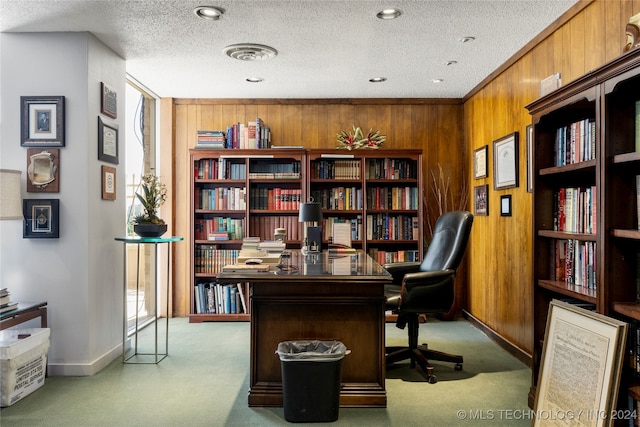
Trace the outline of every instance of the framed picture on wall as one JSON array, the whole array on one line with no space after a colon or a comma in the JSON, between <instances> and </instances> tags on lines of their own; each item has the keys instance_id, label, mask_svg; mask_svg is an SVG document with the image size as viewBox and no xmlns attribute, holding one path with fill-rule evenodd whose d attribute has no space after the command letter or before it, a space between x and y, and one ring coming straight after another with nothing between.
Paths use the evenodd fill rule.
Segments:
<instances>
[{"instance_id":1,"label":"framed picture on wall","mask_svg":"<svg viewBox=\"0 0 640 427\"><path fill-rule=\"evenodd\" d=\"M98 117L98 159L104 161L114 164L118 164L118 129L117 125L104 123L100 117Z\"/></svg>"},{"instance_id":2,"label":"framed picture on wall","mask_svg":"<svg viewBox=\"0 0 640 427\"><path fill-rule=\"evenodd\" d=\"M488 186L487 183L483 185L475 186L474 189L474 214L477 216L488 216L489 212Z\"/></svg>"},{"instance_id":3,"label":"framed picture on wall","mask_svg":"<svg viewBox=\"0 0 640 427\"><path fill-rule=\"evenodd\" d=\"M102 199L107 200L116 200L116 168L110 166L102 165Z\"/></svg>"},{"instance_id":4,"label":"framed picture on wall","mask_svg":"<svg viewBox=\"0 0 640 427\"><path fill-rule=\"evenodd\" d=\"M474 150L474 179L479 179L488 177L487 159L488 157L488 145L484 145L484 146Z\"/></svg>"},{"instance_id":5,"label":"framed picture on wall","mask_svg":"<svg viewBox=\"0 0 640 427\"><path fill-rule=\"evenodd\" d=\"M111 87L105 83L101 81L101 113L113 119L117 118L117 92Z\"/></svg>"},{"instance_id":6,"label":"framed picture on wall","mask_svg":"<svg viewBox=\"0 0 640 427\"><path fill-rule=\"evenodd\" d=\"M518 165L518 132L514 132L493 142L494 176L494 190L518 187L519 183L518 176L519 172Z\"/></svg>"},{"instance_id":7,"label":"framed picture on wall","mask_svg":"<svg viewBox=\"0 0 640 427\"><path fill-rule=\"evenodd\" d=\"M500 208L500 212L501 216L512 216L512 196L510 195L503 195L500 199L501 204Z\"/></svg>"},{"instance_id":8,"label":"framed picture on wall","mask_svg":"<svg viewBox=\"0 0 640 427\"><path fill-rule=\"evenodd\" d=\"M65 144L65 119L64 96L21 96L21 146L26 147L63 147Z\"/></svg>"},{"instance_id":9,"label":"framed picture on wall","mask_svg":"<svg viewBox=\"0 0 640 427\"><path fill-rule=\"evenodd\" d=\"M23 199L23 206L24 224L23 229L23 238L59 238L59 199Z\"/></svg>"},{"instance_id":10,"label":"framed picture on wall","mask_svg":"<svg viewBox=\"0 0 640 427\"><path fill-rule=\"evenodd\" d=\"M60 149L27 149L27 192L59 192L60 156Z\"/></svg>"}]
</instances>

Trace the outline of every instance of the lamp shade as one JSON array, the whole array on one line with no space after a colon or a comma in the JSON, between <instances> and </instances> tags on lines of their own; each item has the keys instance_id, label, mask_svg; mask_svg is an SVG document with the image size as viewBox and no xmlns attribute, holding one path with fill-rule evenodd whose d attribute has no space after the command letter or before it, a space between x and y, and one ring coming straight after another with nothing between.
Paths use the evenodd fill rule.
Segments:
<instances>
[{"instance_id":1,"label":"lamp shade","mask_svg":"<svg viewBox=\"0 0 640 427\"><path fill-rule=\"evenodd\" d=\"M322 209L319 203L312 202L308 203L301 203L299 213L299 222L318 222L322 221Z\"/></svg>"},{"instance_id":2,"label":"lamp shade","mask_svg":"<svg viewBox=\"0 0 640 427\"><path fill-rule=\"evenodd\" d=\"M23 215L21 195L21 189L20 185L21 171L15 170L0 169L0 220L23 219Z\"/></svg>"}]
</instances>

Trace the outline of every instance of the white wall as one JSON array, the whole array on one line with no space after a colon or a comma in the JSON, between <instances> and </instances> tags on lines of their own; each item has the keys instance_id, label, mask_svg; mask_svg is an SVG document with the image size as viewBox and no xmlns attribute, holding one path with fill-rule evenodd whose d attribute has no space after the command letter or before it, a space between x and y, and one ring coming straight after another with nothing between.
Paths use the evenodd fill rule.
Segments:
<instances>
[{"instance_id":1,"label":"white wall","mask_svg":"<svg viewBox=\"0 0 640 427\"><path fill-rule=\"evenodd\" d=\"M123 302L123 246L113 240L125 232L124 101L126 80L125 61L88 33L0 33L0 168L22 170L22 198L56 198L60 200L60 239L23 239L21 221L0 221L0 287L8 287L14 301L48 301L50 326L51 330L51 347L49 355L49 374L54 375L93 375L119 355L121 350ZM66 145L60 148L60 191L56 193L26 193L27 148L20 146L20 96L44 96L65 95ZM118 117L115 121L102 114L102 120L123 129L119 134L119 164L117 168L117 201L101 200L101 165L111 165L98 160L97 124L100 113L100 82L105 82L115 89L118 95Z\"/></svg>"}]
</instances>

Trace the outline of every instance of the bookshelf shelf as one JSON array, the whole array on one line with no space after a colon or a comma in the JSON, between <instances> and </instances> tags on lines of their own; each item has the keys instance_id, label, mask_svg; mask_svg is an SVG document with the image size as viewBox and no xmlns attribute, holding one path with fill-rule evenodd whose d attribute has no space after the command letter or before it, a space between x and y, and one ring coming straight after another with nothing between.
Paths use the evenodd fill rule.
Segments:
<instances>
[{"instance_id":1,"label":"bookshelf shelf","mask_svg":"<svg viewBox=\"0 0 640 427\"><path fill-rule=\"evenodd\" d=\"M627 321L640 319L640 301L636 300L640 289L640 232L638 228L636 177L640 171L640 122L640 50L628 52L597 69L526 106L532 116L534 180L533 209L533 335L534 339L532 377L532 386L529 393L529 405L533 408L549 304L552 299L572 299L593 305L598 313ZM577 227L558 231L567 207L560 202L562 193L577 190L579 195ZM627 378L629 370L625 368L618 395L620 408L628 408L627 395L635 393L637 401L640 393L627 388L635 378ZM571 283L588 283L572 280L578 273L588 280L589 286L578 286ZM582 227L588 217L589 227ZM628 334L637 335L635 329ZM585 233L573 231L594 231Z\"/></svg>"}]
</instances>

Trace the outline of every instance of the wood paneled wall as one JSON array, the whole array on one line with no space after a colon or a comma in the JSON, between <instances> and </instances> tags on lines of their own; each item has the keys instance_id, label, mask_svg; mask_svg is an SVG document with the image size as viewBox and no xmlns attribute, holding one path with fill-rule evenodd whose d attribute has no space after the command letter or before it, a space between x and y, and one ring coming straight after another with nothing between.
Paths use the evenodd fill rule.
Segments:
<instances>
[{"instance_id":1,"label":"wood paneled wall","mask_svg":"<svg viewBox=\"0 0 640 427\"><path fill-rule=\"evenodd\" d=\"M640 0L596 0L588 5L564 24L558 27L547 37L541 40L511 66L470 97L465 103L464 112L465 140L470 151L489 143L489 164L493 165L492 141L515 131L519 132L520 140L519 176L521 185L517 188L497 191L493 189L493 174L491 169L488 179L476 180L469 174L470 187L485 183L489 184L489 217L475 217L469 252L468 309L472 315L504 338L528 354L532 351L532 230L532 195L526 191L526 127L532 121L524 106L539 98L539 81L554 73L561 73L562 81L566 83L575 79L621 54L625 41L625 28L630 16L640 12ZM500 195L512 194L513 217L501 217L499 213Z\"/></svg>"},{"instance_id":2,"label":"wood paneled wall","mask_svg":"<svg viewBox=\"0 0 640 427\"><path fill-rule=\"evenodd\" d=\"M436 173L439 164L450 178L453 194L466 179L467 159L463 135L463 108L461 100L389 99L354 100L301 99L297 100L242 99L232 100L210 99L174 99L173 104L173 124L174 198L175 202L174 219L174 234L189 237L190 224L189 205L189 180L190 174L188 150L195 145L197 129L226 129L227 125L239 122L245 123L259 116L271 128L273 145L301 145L307 148L334 148L336 144L336 134L342 130L350 130L353 124L365 129L379 129L388 136L383 148L423 148L423 163L425 196L427 205L432 204L431 183L431 170ZM174 287L172 308L175 316L183 316L189 313L189 248L187 242L176 245L175 254ZM459 298L464 299L464 293L460 292ZM465 305L462 299L458 307Z\"/></svg>"},{"instance_id":3,"label":"wood paneled wall","mask_svg":"<svg viewBox=\"0 0 640 427\"><path fill-rule=\"evenodd\" d=\"M546 35L533 41L520 57L503 70L499 70L484 84L463 100L395 99L372 100L354 99L332 100L278 99L264 100L172 99L172 117L163 116L173 124L173 134L162 138L171 138L175 195L175 234L189 236L189 176L188 149L194 145L197 129L220 128L239 121L245 123L259 115L271 128L275 145L302 145L308 148L333 148L336 133L355 124L364 128L380 129L389 136L384 148L422 148L427 209L434 206L431 175L440 164L450 178L454 193L463 186L472 205L474 185L489 184L489 217L476 217L467 254L466 294L458 294L458 302L472 315L523 352L530 354L532 347L532 267L531 262L532 198L526 189L526 126L532 122L524 106L539 97L539 81L554 73L561 73L563 82L569 82L619 55L625 42L624 28L630 16L640 12L640 0L583 0L574 11L572 17L552 25ZM519 188L493 191L493 141L514 131L520 136ZM174 315L185 316L189 309L189 249L186 243L176 245L176 258L173 300ZM489 144L489 178L473 180L472 150ZM513 217L499 216L499 201L502 194L512 194Z\"/></svg>"}]
</instances>

